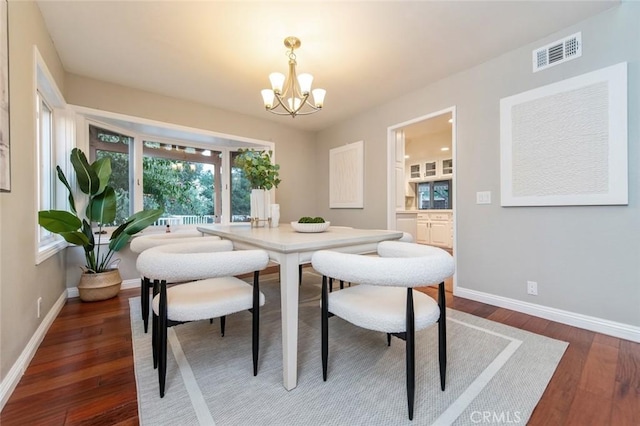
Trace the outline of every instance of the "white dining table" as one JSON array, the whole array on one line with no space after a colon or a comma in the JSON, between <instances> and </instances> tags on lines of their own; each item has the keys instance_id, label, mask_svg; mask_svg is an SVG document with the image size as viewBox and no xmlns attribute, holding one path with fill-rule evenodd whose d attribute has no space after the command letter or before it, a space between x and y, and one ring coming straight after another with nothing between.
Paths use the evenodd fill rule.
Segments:
<instances>
[{"instance_id":1,"label":"white dining table","mask_svg":"<svg viewBox=\"0 0 640 426\"><path fill-rule=\"evenodd\" d=\"M281 224L277 227L254 227L243 225L204 225L197 228L202 233L221 237L233 241L235 249L264 249L268 254L270 259L280 264L280 274L283 364L283 375L284 387L288 390L294 389L297 384L298 313L299 292L298 269L299 264L309 263L314 252L326 249L349 253L361 254L375 252L378 243L387 240L396 240L402 237L402 231L361 229L342 227L329 227L326 231L317 233L302 233L294 231L290 224Z\"/></svg>"}]
</instances>

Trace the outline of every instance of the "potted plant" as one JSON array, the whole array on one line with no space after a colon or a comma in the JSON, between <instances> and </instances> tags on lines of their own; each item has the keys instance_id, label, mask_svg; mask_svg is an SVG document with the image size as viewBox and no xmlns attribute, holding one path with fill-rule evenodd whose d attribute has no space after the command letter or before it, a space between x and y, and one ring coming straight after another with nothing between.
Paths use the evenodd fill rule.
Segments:
<instances>
[{"instance_id":1,"label":"potted plant","mask_svg":"<svg viewBox=\"0 0 640 426\"><path fill-rule=\"evenodd\" d=\"M103 227L113 222L116 217L116 192L108 184L111 174L111 159L106 157L89 164L85 155L80 149L74 148L71 153L70 160L75 172L79 190L86 195L86 208L82 214L77 211L73 192L65 175L60 167L56 166L57 176L69 192L68 196L70 211L58 210L46 210L38 212L38 221L41 226L51 232L62 236L67 242L80 246L84 249L85 265L78 288L82 301L90 301L105 300L118 294L122 280L117 267L112 267L112 258L115 253L124 247L133 235L155 222L163 214L163 209L143 210L132 215L112 232L107 249L95 242L92 224L98 225L96 235L103 235Z\"/></svg>"},{"instance_id":2,"label":"potted plant","mask_svg":"<svg viewBox=\"0 0 640 426\"><path fill-rule=\"evenodd\" d=\"M279 173L280 166L271 162L272 151L257 150L251 149L239 149L239 154L235 158L234 163L237 167L241 168L252 189L251 194L251 216L252 222L256 221L258 226L262 226L266 220L270 217L270 196L268 191L280 184Z\"/></svg>"}]
</instances>

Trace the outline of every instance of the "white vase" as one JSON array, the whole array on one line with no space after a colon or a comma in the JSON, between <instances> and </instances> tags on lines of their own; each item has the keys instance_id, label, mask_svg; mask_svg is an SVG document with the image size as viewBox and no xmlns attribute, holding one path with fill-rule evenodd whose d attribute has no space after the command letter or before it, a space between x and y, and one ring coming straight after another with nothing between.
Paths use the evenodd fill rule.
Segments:
<instances>
[{"instance_id":1,"label":"white vase","mask_svg":"<svg viewBox=\"0 0 640 426\"><path fill-rule=\"evenodd\" d=\"M279 225L280 212L280 208L279 204L271 204L271 223L270 221L271 227L278 227Z\"/></svg>"},{"instance_id":2,"label":"white vase","mask_svg":"<svg viewBox=\"0 0 640 426\"><path fill-rule=\"evenodd\" d=\"M250 200L251 218L255 220L255 219L259 220L253 226L264 227L270 215L270 192L263 189L251 189L251 195Z\"/></svg>"}]
</instances>

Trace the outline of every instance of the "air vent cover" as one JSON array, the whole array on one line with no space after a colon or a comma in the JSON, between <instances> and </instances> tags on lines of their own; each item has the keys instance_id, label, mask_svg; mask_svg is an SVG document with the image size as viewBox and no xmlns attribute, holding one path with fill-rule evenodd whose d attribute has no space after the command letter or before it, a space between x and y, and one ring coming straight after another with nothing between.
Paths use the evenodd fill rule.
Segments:
<instances>
[{"instance_id":1,"label":"air vent cover","mask_svg":"<svg viewBox=\"0 0 640 426\"><path fill-rule=\"evenodd\" d=\"M582 52L581 33L577 33L562 39L554 42L533 51L533 72L536 72L581 56Z\"/></svg>"}]
</instances>

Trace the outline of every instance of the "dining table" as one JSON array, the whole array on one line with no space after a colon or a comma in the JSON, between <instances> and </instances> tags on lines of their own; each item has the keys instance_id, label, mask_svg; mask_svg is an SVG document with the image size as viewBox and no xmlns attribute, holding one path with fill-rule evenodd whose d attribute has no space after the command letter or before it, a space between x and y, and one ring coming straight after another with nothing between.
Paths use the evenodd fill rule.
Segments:
<instances>
[{"instance_id":1,"label":"dining table","mask_svg":"<svg viewBox=\"0 0 640 426\"><path fill-rule=\"evenodd\" d=\"M197 229L204 234L215 235L232 241L235 249L261 249L267 252L270 259L280 265L281 314L282 332L282 349L283 381L285 389L292 390L297 386L298 314L299 292L299 265L309 263L314 252L321 250L332 250L346 253L363 254L375 252L379 242L387 240L396 240L402 238L403 232L394 230L363 229L329 226L324 232L296 232L290 224L282 223L276 227L270 227L267 223L261 227L256 227L249 224L239 224L223 225L219 224L198 226Z\"/></svg>"}]
</instances>

